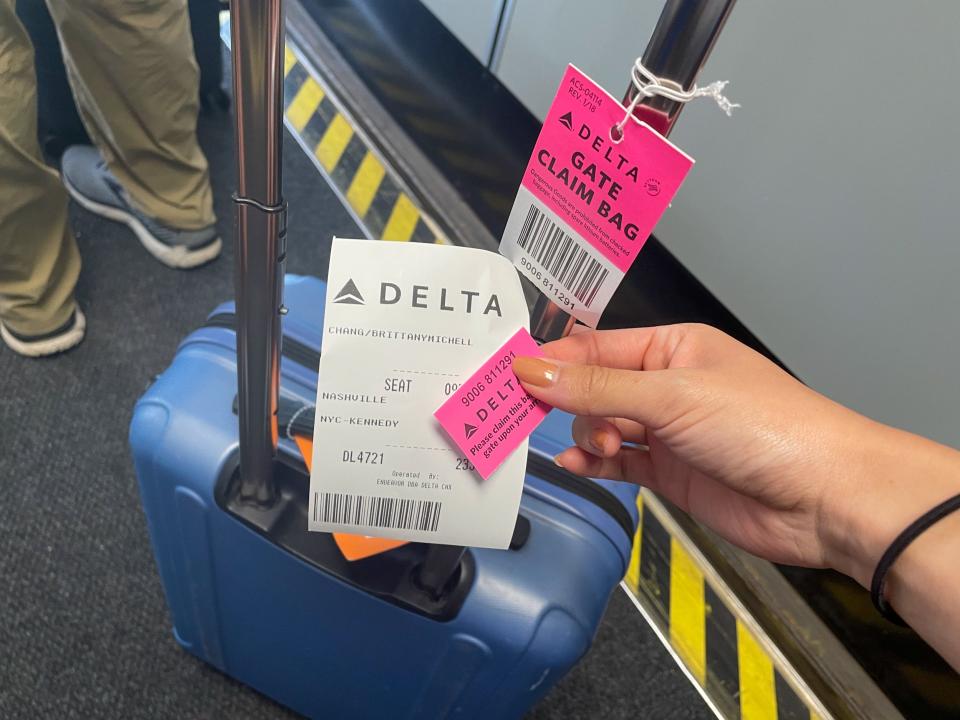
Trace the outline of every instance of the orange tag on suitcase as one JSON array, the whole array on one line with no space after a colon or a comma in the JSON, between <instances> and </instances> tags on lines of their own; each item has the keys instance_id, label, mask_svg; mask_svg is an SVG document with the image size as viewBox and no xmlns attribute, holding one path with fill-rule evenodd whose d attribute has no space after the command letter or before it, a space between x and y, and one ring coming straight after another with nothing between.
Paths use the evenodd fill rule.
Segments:
<instances>
[{"instance_id":1,"label":"orange tag on suitcase","mask_svg":"<svg viewBox=\"0 0 960 720\"><path fill-rule=\"evenodd\" d=\"M354 561L382 553L406 544L406 541L342 533L332 533L334 539L341 552L348 561ZM311 470L313 450L313 440L296 434L294 438L303 457L309 471Z\"/></svg>"}]
</instances>

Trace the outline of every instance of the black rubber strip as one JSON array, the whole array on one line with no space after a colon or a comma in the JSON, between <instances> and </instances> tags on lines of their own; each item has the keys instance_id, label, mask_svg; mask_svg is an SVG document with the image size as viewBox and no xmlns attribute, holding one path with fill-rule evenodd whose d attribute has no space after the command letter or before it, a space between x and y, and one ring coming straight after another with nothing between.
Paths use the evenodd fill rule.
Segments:
<instances>
[{"instance_id":1,"label":"black rubber strip","mask_svg":"<svg viewBox=\"0 0 960 720\"><path fill-rule=\"evenodd\" d=\"M282 355L302 366L314 369L319 367L320 353L309 346L285 335L282 340ZM222 312L210 316L204 324L204 327L218 327L236 331L236 315L232 312Z\"/></svg>"},{"instance_id":2,"label":"black rubber strip","mask_svg":"<svg viewBox=\"0 0 960 720\"><path fill-rule=\"evenodd\" d=\"M608 490L594 481L571 473L558 466L550 459L532 452L528 456L527 472L541 478L596 505L612 517L627 535L628 543L632 543L635 527L633 520L628 510L616 496Z\"/></svg>"}]
</instances>

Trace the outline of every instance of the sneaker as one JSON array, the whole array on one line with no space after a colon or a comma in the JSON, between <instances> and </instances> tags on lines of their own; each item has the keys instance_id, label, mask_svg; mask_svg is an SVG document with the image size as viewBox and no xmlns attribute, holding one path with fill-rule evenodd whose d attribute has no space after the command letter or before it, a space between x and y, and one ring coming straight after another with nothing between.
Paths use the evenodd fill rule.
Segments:
<instances>
[{"instance_id":1,"label":"sneaker","mask_svg":"<svg viewBox=\"0 0 960 720\"><path fill-rule=\"evenodd\" d=\"M102 217L126 224L150 253L167 266L183 269L196 267L212 260L220 254L222 244L213 225L200 230L180 230L166 226L135 208L117 179L111 173L95 148L91 146L74 146L67 149L62 158L62 178L68 192L82 207Z\"/></svg>"},{"instance_id":2,"label":"sneaker","mask_svg":"<svg viewBox=\"0 0 960 720\"><path fill-rule=\"evenodd\" d=\"M51 355L65 351L78 345L84 338L86 323L85 318L80 309L76 308L66 323L53 331L40 335L33 336L17 333L10 329L0 322L0 336L9 348L21 355L29 357L38 357Z\"/></svg>"}]
</instances>

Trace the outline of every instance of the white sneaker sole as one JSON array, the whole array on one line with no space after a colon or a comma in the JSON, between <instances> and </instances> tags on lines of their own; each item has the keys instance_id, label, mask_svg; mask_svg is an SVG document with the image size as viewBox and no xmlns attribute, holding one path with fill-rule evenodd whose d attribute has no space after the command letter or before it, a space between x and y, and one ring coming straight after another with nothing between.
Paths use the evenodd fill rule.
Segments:
<instances>
[{"instance_id":1,"label":"white sneaker sole","mask_svg":"<svg viewBox=\"0 0 960 720\"><path fill-rule=\"evenodd\" d=\"M102 204L88 198L78 191L68 180L65 175L61 178L68 192L74 200L84 208L107 219L123 223L131 229L148 252L165 265L179 269L191 269L210 262L221 253L222 243L219 237L210 243L199 248L192 249L185 246L168 245L154 237L136 216L122 209Z\"/></svg>"},{"instance_id":2,"label":"white sneaker sole","mask_svg":"<svg viewBox=\"0 0 960 720\"><path fill-rule=\"evenodd\" d=\"M0 336L8 347L15 352L26 357L39 357L56 354L67 350L79 344L84 339L86 323L84 314L77 308L75 312L75 320L73 326L62 334L48 339L36 341L26 341L20 340L13 336L1 322L0 324Z\"/></svg>"}]
</instances>

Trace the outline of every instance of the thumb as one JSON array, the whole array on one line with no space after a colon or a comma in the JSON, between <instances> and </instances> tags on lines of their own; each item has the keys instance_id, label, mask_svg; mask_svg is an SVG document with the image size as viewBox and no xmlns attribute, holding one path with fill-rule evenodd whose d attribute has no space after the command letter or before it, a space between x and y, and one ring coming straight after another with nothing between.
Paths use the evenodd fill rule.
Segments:
<instances>
[{"instance_id":1,"label":"thumb","mask_svg":"<svg viewBox=\"0 0 960 720\"><path fill-rule=\"evenodd\" d=\"M627 418L655 428L663 423L665 411L675 404L679 390L670 376L671 371L639 371L615 369L599 366L571 364L543 358L517 357L512 366L514 372L525 388L531 395L559 409L581 416Z\"/></svg>"}]
</instances>

